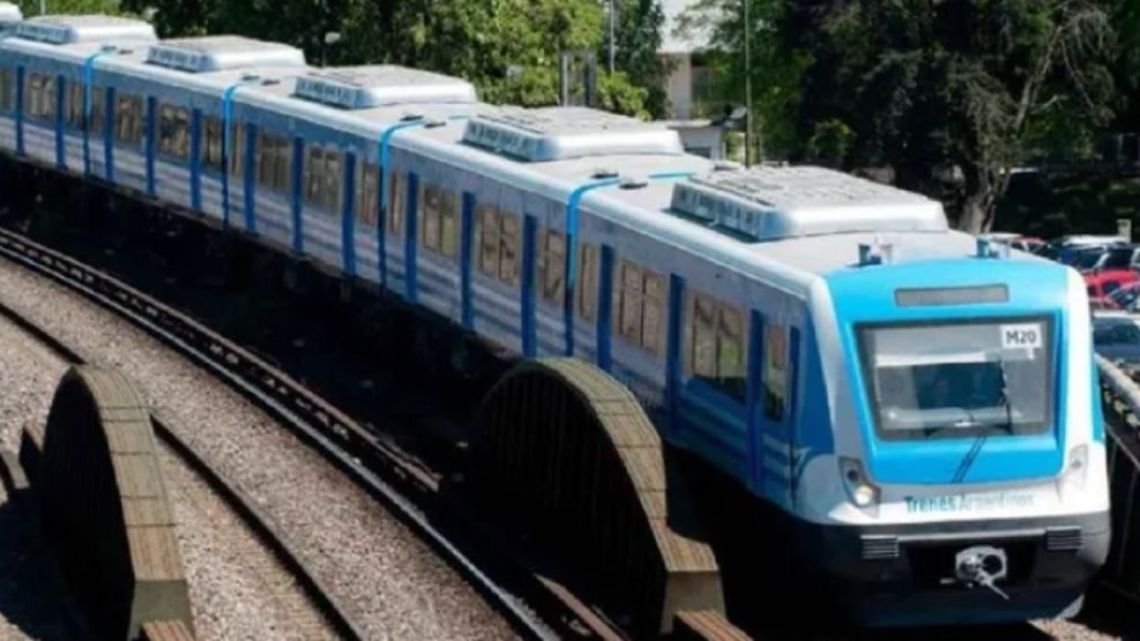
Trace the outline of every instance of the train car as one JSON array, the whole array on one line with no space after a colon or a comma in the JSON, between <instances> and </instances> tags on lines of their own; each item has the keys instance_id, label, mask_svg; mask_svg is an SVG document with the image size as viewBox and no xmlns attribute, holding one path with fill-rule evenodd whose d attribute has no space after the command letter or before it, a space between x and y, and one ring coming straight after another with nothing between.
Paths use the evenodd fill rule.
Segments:
<instances>
[{"instance_id":1,"label":"train car","mask_svg":"<svg viewBox=\"0 0 1140 641\"><path fill-rule=\"evenodd\" d=\"M397 66L313 69L288 46L227 37L155 42L143 23L108 22L122 29L94 37L100 17L31 19L0 45L0 141L0 149L146 195L253 236L289 255L307 257L334 273L375 282L387 293L519 359L558 355L584 359L621 381L639 398L665 441L703 460L742 487L766 522L789 533L784 548L757 552L796 560L798 573L835 588L859 619L874 626L1011 621L1071 614L1107 552L1109 534L1105 450L1085 286L1070 268L951 230L937 201L823 168L766 166L743 169L685 153L675 130L581 107L521 108L484 105L467 81ZM78 135L66 126L77 102L98 114Z\"/></svg>"},{"instance_id":2,"label":"train car","mask_svg":"<svg viewBox=\"0 0 1140 641\"><path fill-rule=\"evenodd\" d=\"M23 20L22 12L18 6L14 4L6 2L0 2L0 37L13 30L17 24Z\"/></svg>"}]
</instances>

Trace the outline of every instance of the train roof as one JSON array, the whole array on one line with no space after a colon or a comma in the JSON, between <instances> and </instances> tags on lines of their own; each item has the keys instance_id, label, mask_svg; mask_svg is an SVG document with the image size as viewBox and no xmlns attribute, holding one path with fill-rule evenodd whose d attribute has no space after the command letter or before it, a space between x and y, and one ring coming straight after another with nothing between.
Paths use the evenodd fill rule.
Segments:
<instances>
[{"instance_id":1,"label":"train roof","mask_svg":"<svg viewBox=\"0 0 1140 641\"><path fill-rule=\"evenodd\" d=\"M122 39L158 40L153 26L144 21L105 15L48 15L33 17L21 22L17 25L15 34L17 38L56 45Z\"/></svg>"},{"instance_id":2,"label":"train roof","mask_svg":"<svg viewBox=\"0 0 1140 641\"><path fill-rule=\"evenodd\" d=\"M481 103L472 84L456 77L391 65L321 68L307 66L300 51L290 46L232 36L211 36L138 44L135 38L148 39L135 20L53 18L78 34L70 43L46 45L50 39L0 45L81 62L113 39L126 43L130 53L99 58L98 68L167 82L212 93L239 83L250 83L234 100L374 139L394 123L417 118L434 126L409 128L393 138L393 147L412 150L457 167L476 167L497 180L564 202L576 188L609 179L616 184L584 194L580 206L668 243L688 248L732 266L767 273L777 284L806 286L817 276L858 263L859 245L877 239L892 244L896 263L913 259L974 255L974 237L951 230L938 200L825 168L774 166L730 168L684 151L678 133L667 126L582 107L522 108ZM86 35L105 28L106 39Z\"/></svg>"},{"instance_id":3,"label":"train roof","mask_svg":"<svg viewBox=\"0 0 1140 641\"><path fill-rule=\"evenodd\" d=\"M304 53L298 48L274 42L263 41L234 35L219 35L167 40L156 43L148 48L146 63L194 73L204 73L261 66L282 67L302 67L306 64Z\"/></svg>"},{"instance_id":4,"label":"train roof","mask_svg":"<svg viewBox=\"0 0 1140 641\"><path fill-rule=\"evenodd\" d=\"M478 96L475 87L471 83L442 74L394 65L363 66L313 69L296 79L294 94L298 97L342 109L357 110L411 103L452 103L469 104L477 102Z\"/></svg>"},{"instance_id":5,"label":"train roof","mask_svg":"<svg viewBox=\"0 0 1140 641\"><path fill-rule=\"evenodd\" d=\"M22 13L18 5L7 2L0 2L0 24L7 23L12 23L21 21L23 17Z\"/></svg>"}]
</instances>

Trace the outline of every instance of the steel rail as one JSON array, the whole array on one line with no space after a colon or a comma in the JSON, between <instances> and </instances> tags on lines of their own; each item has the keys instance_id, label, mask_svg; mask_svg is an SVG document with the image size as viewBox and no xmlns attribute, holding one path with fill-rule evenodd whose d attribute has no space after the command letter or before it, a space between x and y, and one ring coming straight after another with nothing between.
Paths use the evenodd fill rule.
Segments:
<instances>
[{"instance_id":1,"label":"steel rail","mask_svg":"<svg viewBox=\"0 0 1140 641\"><path fill-rule=\"evenodd\" d=\"M157 437L188 467L195 473L226 503L272 552L277 559L297 580L302 590L333 629L345 639L363 641L367 637L349 615L346 609L314 572L309 569L299 552L282 533L282 529L246 494L208 462L207 458L170 428L172 420L160 411L151 409L150 414L151 423ZM56 336L5 302L0 301L0 315L70 365L82 365L94 362L78 349Z\"/></svg>"},{"instance_id":2,"label":"steel rail","mask_svg":"<svg viewBox=\"0 0 1140 641\"><path fill-rule=\"evenodd\" d=\"M46 248L9 229L0 228L0 256L61 284L137 326L203 368L261 407L364 489L386 505L467 578L524 637L544 640L561 638L554 626L577 638L622 639L626 636L610 623L601 618L573 594L532 569L518 558L505 559L515 574L524 574L528 582L523 591L536 594L533 603L495 580L449 536L434 525L415 497L430 501L439 498L441 475L397 445L391 438L368 429L260 357L218 335L195 320L107 274L59 252ZM546 621L535 609L556 609Z\"/></svg>"}]
</instances>

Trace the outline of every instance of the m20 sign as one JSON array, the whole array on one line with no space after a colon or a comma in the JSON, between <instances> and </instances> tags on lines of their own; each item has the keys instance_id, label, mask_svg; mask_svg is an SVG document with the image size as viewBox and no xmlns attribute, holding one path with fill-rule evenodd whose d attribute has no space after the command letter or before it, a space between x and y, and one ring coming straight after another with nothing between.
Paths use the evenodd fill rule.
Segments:
<instances>
[{"instance_id":1,"label":"m20 sign","mask_svg":"<svg viewBox=\"0 0 1140 641\"><path fill-rule=\"evenodd\" d=\"M1027 324L1012 324L1000 326L1001 336L1001 345L1003 349L1035 349L1042 346L1042 334L1041 325L1036 323Z\"/></svg>"}]
</instances>

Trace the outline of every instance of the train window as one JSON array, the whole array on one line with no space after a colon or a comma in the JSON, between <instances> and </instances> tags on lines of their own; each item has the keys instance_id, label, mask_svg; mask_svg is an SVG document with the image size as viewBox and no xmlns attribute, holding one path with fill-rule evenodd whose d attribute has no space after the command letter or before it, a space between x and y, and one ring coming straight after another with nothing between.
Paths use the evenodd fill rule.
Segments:
<instances>
[{"instance_id":1,"label":"train window","mask_svg":"<svg viewBox=\"0 0 1140 641\"><path fill-rule=\"evenodd\" d=\"M513 214L499 210L493 205L479 205L475 211L479 227L477 234L480 245L480 256L479 267L482 272L512 287L517 287L519 283L518 249L519 245L519 221Z\"/></svg>"},{"instance_id":2,"label":"train window","mask_svg":"<svg viewBox=\"0 0 1140 641\"><path fill-rule=\"evenodd\" d=\"M290 185L290 174L292 150L288 137L274 135L261 132L258 138L257 161L257 176L259 184L270 190L283 194L288 194Z\"/></svg>"},{"instance_id":3,"label":"train window","mask_svg":"<svg viewBox=\"0 0 1140 641\"><path fill-rule=\"evenodd\" d=\"M577 287L579 315L586 321L591 321L595 320L598 294L599 266L598 246L583 243L579 253L579 277Z\"/></svg>"},{"instance_id":4,"label":"train window","mask_svg":"<svg viewBox=\"0 0 1140 641\"><path fill-rule=\"evenodd\" d=\"M517 217L505 212L500 212L499 222L500 226L499 280L508 285L513 286L518 286L518 271L519 223Z\"/></svg>"},{"instance_id":5,"label":"train window","mask_svg":"<svg viewBox=\"0 0 1140 641\"><path fill-rule=\"evenodd\" d=\"M6 68L0 68L0 110L10 112L14 110L15 102L15 92L14 81L15 75L12 69Z\"/></svg>"},{"instance_id":6,"label":"train window","mask_svg":"<svg viewBox=\"0 0 1140 641\"><path fill-rule=\"evenodd\" d=\"M84 99L85 89L83 85L77 82L72 82L68 84L65 98L65 107L66 121L69 128L82 131L83 123Z\"/></svg>"},{"instance_id":7,"label":"train window","mask_svg":"<svg viewBox=\"0 0 1140 641\"><path fill-rule=\"evenodd\" d=\"M540 242L540 257L538 265L542 299L555 304L561 304L563 300L566 250L565 245L565 236L560 232L553 230L543 230Z\"/></svg>"},{"instance_id":8,"label":"train window","mask_svg":"<svg viewBox=\"0 0 1140 641\"><path fill-rule=\"evenodd\" d=\"M746 382L744 317L741 311L703 294L694 293L690 300L690 324L687 359L690 375L712 385L743 403L746 397Z\"/></svg>"},{"instance_id":9,"label":"train window","mask_svg":"<svg viewBox=\"0 0 1140 641\"><path fill-rule=\"evenodd\" d=\"M773 421L782 421L784 416L787 395L788 369L787 364L788 356L786 330L782 325L771 323L765 327L764 364L764 382L765 386L764 413L767 418Z\"/></svg>"},{"instance_id":10,"label":"train window","mask_svg":"<svg viewBox=\"0 0 1140 641\"><path fill-rule=\"evenodd\" d=\"M393 234L398 234L402 233L404 218L406 214L406 177L399 172L394 171L391 175L389 188L390 187L388 219L387 223L389 232Z\"/></svg>"},{"instance_id":11,"label":"train window","mask_svg":"<svg viewBox=\"0 0 1140 641\"><path fill-rule=\"evenodd\" d=\"M665 298L665 283L663 277L651 271L626 260L620 260L614 295L616 304L615 312L618 316L615 328L617 335L633 345L645 349L654 354L658 354L661 346L663 309Z\"/></svg>"},{"instance_id":12,"label":"train window","mask_svg":"<svg viewBox=\"0 0 1140 641\"><path fill-rule=\"evenodd\" d=\"M479 205L476 212L479 228L480 252L479 267L482 272L493 277L497 276L499 252L497 215L496 207L492 205Z\"/></svg>"},{"instance_id":13,"label":"train window","mask_svg":"<svg viewBox=\"0 0 1140 641\"><path fill-rule=\"evenodd\" d=\"M100 88L93 88L90 97L90 109L87 121L86 128L93 137L99 135L104 131L105 115L106 93L104 89Z\"/></svg>"},{"instance_id":14,"label":"train window","mask_svg":"<svg viewBox=\"0 0 1140 641\"><path fill-rule=\"evenodd\" d=\"M223 166L223 145L222 134L223 128L220 118L210 116L203 119L201 150L201 161L204 168L221 173Z\"/></svg>"},{"instance_id":15,"label":"train window","mask_svg":"<svg viewBox=\"0 0 1140 641\"><path fill-rule=\"evenodd\" d=\"M69 83L65 98L65 111L67 124L69 128L81 131L85 129L84 122L84 102L85 86L77 82ZM103 125L103 118L104 92L99 89L92 89L91 95L90 118L86 127L91 133L96 134L102 131Z\"/></svg>"},{"instance_id":16,"label":"train window","mask_svg":"<svg viewBox=\"0 0 1140 641\"><path fill-rule=\"evenodd\" d=\"M458 248L458 201L455 193L435 185L424 185L422 193L421 202L423 203L422 214L423 228L421 234L421 243L424 247L448 257L456 256Z\"/></svg>"},{"instance_id":17,"label":"train window","mask_svg":"<svg viewBox=\"0 0 1140 641\"><path fill-rule=\"evenodd\" d=\"M190 118L188 109L165 104L159 110L158 152L163 155L178 159L189 159L190 133Z\"/></svg>"},{"instance_id":18,"label":"train window","mask_svg":"<svg viewBox=\"0 0 1140 641\"><path fill-rule=\"evenodd\" d=\"M357 163L356 192L355 204L356 210L355 214L357 219L361 224L372 228L376 227L378 212L378 189L379 181L378 174L379 170L377 165L365 162Z\"/></svg>"},{"instance_id":19,"label":"train window","mask_svg":"<svg viewBox=\"0 0 1140 641\"><path fill-rule=\"evenodd\" d=\"M124 94L118 97L116 107L116 139L121 143L132 145L141 145L143 138L143 101L141 97Z\"/></svg>"},{"instance_id":20,"label":"train window","mask_svg":"<svg viewBox=\"0 0 1140 641\"><path fill-rule=\"evenodd\" d=\"M54 119L56 100L56 77L33 73L29 75L27 83L28 105L28 116L33 119L49 121Z\"/></svg>"},{"instance_id":21,"label":"train window","mask_svg":"<svg viewBox=\"0 0 1140 641\"><path fill-rule=\"evenodd\" d=\"M340 152L323 149L316 146L309 146L305 163L303 181L305 203L317 209L329 213L337 213L340 203L341 182L340 165Z\"/></svg>"},{"instance_id":22,"label":"train window","mask_svg":"<svg viewBox=\"0 0 1140 641\"><path fill-rule=\"evenodd\" d=\"M245 173L245 160L247 151L246 132L245 124L240 123L233 123L231 127L230 137L228 141L228 149L229 153L228 158L230 169L230 175L236 178L242 178ZM224 155L226 149L226 141L222 140L222 150Z\"/></svg>"}]
</instances>

